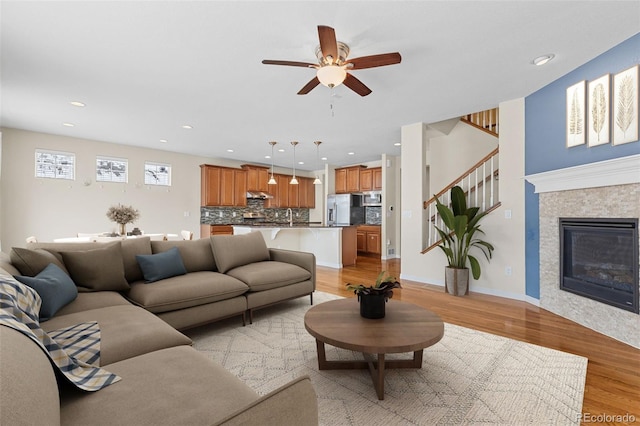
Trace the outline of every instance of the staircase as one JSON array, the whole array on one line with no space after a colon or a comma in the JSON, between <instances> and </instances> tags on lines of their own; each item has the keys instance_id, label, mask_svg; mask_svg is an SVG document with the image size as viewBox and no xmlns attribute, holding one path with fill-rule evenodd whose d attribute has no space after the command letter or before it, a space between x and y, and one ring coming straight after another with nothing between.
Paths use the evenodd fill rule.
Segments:
<instances>
[{"instance_id":1,"label":"staircase","mask_svg":"<svg viewBox=\"0 0 640 426\"><path fill-rule=\"evenodd\" d=\"M425 247L422 251L423 254L438 246L441 240L435 227L445 228L441 218L437 212L435 199L438 198L444 205L450 205L450 189L455 186L460 186L466 194L468 207L479 207L481 212L489 212L500 206L499 195L499 146L483 158L444 188L432 198L423 202L423 207L426 211L427 223ZM468 115L460 119L468 124L497 137L499 128L498 117L498 108Z\"/></svg>"}]
</instances>

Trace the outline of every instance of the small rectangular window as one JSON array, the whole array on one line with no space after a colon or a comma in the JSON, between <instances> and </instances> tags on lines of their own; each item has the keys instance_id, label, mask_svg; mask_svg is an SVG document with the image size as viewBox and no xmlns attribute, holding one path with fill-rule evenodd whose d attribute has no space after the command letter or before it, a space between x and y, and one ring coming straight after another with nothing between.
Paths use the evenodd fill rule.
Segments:
<instances>
[{"instance_id":1,"label":"small rectangular window","mask_svg":"<svg viewBox=\"0 0 640 426\"><path fill-rule=\"evenodd\" d=\"M154 185L171 186L171 165L167 164L151 162L145 162L145 185Z\"/></svg>"},{"instance_id":2,"label":"small rectangular window","mask_svg":"<svg viewBox=\"0 0 640 426\"><path fill-rule=\"evenodd\" d=\"M35 176L41 178L66 179L71 180L75 180L75 154L64 152L40 150L35 150Z\"/></svg>"},{"instance_id":3,"label":"small rectangular window","mask_svg":"<svg viewBox=\"0 0 640 426\"><path fill-rule=\"evenodd\" d=\"M96 164L96 181L105 182L128 183L128 160L124 159L107 157L97 157Z\"/></svg>"}]
</instances>

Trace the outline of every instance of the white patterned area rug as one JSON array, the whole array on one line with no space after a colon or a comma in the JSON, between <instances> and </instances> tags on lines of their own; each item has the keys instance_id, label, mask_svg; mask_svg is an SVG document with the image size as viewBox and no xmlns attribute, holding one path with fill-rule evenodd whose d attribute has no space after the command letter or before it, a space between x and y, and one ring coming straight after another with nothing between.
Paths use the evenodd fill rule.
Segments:
<instances>
[{"instance_id":1,"label":"white patterned area rug","mask_svg":"<svg viewBox=\"0 0 640 426\"><path fill-rule=\"evenodd\" d=\"M318 370L315 340L304 328L303 316L310 307L309 298L305 297L254 312L254 324L242 327L237 317L186 332L194 340L194 347L232 372L260 394L265 394L298 376L309 375L318 396L320 425L451 425L455 424L552 425L579 425L588 359L570 354L445 323L445 334L440 342L424 350L422 369L387 370L384 401L378 400L368 370ZM326 345L328 359L362 359L360 354ZM339 297L325 293L314 292L314 305Z\"/></svg>"}]
</instances>

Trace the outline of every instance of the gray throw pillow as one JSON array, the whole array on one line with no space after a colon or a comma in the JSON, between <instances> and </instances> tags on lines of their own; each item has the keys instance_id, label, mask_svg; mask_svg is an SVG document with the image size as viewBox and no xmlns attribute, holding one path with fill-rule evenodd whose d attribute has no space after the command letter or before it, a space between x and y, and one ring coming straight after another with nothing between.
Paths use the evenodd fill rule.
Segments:
<instances>
[{"instance_id":1,"label":"gray throw pillow","mask_svg":"<svg viewBox=\"0 0 640 426\"><path fill-rule=\"evenodd\" d=\"M140 266L146 282L150 283L175 276L187 274L180 252L176 246L164 252L151 255L135 255Z\"/></svg>"},{"instance_id":2,"label":"gray throw pillow","mask_svg":"<svg viewBox=\"0 0 640 426\"><path fill-rule=\"evenodd\" d=\"M46 321L53 317L57 311L71 302L76 299L78 292L76 286L70 277L52 262L34 277L22 276L14 276L18 281L34 289L38 294L42 301L39 314L40 321Z\"/></svg>"},{"instance_id":3,"label":"gray throw pillow","mask_svg":"<svg viewBox=\"0 0 640 426\"><path fill-rule=\"evenodd\" d=\"M98 249L79 251L60 252L63 258L64 263L70 273L71 277L81 291L124 291L130 288L125 276L122 254L121 243L117 242Z\"/></svg>"},{"instance_id":4,"label":"gray throw pillow","mask_svg":"<svg viewBox=\"0 0 640 426\"><path fill-rule=\"evenodd\" d=\"M270 260L269 250L263 237L261 232L255 231L242 235L217 235L211 236L211 245L213 249L216 264L220 273L224 273L236 267L267 260Z\"/></svg>"},{"instance_id":5,"label":"gray throw pillow","mask_svg":"<svg viewBox=\"0 0 640 426\"><path fill-rule=\"evenodd\" d=\"M34 277L52 263L59 267L63 272L68 273L68 272L64 264L52 253L43 249L37 249L33 250L19 247L12 247L10 254L11 263L19 270L21 275L25 276Z\"/></svg>"}]
</instances>

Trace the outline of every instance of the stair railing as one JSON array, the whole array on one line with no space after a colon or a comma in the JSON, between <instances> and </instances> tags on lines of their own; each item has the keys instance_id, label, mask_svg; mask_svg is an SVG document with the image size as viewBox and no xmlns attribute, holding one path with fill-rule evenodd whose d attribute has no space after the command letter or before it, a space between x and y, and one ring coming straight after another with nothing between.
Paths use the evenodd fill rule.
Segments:
<instances>
[{"instance_id":1,"label":"stair railing","mask_svg":"<svg viewBox=\"0 0 640 426\"><path fill-rule=\"evenodd\" d=\"M426 253L438 245L441 240L435 226L444 229L444 223L438 213L435 200L436 196L444 205L451 205L450 189L456 185L461 187L465 193L468 207L479 207L481 212L494 210L500 205L499 196L499 147L486 156L448 185L432 198L423 202L423 209L427 210L427 225L425 247L422 253Z\"/></svg>"},{"instance_id":2,"label":"stair railing","mask_svg":"<svg viewBox=\"0 0 640 426\"><path fill-rule=\"evenodd\" d=\"M477 128L495 136L499 136L499 109L497 108L496 108L474 113L461 117L461 120Z\"/></svg>"}]
</instances>

